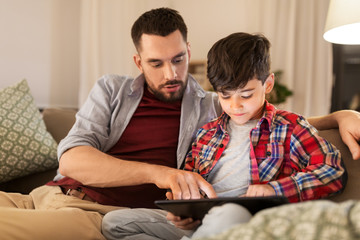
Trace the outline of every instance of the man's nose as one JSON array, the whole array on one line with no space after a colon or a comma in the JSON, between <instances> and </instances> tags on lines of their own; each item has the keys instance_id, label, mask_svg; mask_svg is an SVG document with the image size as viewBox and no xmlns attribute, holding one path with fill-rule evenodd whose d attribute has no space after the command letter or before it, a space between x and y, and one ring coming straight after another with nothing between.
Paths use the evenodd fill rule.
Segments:
<instances>
[{"instance_id":1,"label":"man's nose","mask_svg":"<svg viewBox=\"0 0 360 240\"><path fill-rule=\"evenodd\" d=\"M176 79L177 74L176 73L176 68L172 63L168 63L164 65L164 75L165 79L169 80L173 80Z\"/></svg>"}]
</instances>

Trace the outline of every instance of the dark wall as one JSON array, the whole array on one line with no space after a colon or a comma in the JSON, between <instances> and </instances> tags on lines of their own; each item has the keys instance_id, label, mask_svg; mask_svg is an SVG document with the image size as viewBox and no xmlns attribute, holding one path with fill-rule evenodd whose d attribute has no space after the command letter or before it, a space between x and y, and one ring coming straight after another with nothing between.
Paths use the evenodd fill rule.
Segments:
<instances>
[{"instance_id":1,"label":"dark wall","mask_svg":"<svg viewBox=\"0 0 360 240\"><path fill-rule=\"evenodd\" d=\"M351 104L355 99L356 94L359 99L354 110L360 110L360 45L345 45L333 44L333 70L335 78L332 94L332 102L331 111L334 111L344 109L350 109Z\"/></svg>"}]
</instances>

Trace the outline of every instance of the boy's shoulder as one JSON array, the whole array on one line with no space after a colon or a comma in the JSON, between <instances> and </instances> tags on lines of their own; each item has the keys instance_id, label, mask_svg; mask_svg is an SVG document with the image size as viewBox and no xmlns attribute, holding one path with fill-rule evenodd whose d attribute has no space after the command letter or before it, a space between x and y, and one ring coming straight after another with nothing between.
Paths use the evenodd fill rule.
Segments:
<instances>
[{"instance_id":1,"label":"boy's shoulder","mask_svg":"<svg viewBox=\"0 0 360 240\"><path fill-rule=\"evenodd\" d=\"M197 135L197 138L201 138L205 135L207 135L209 137L216 133L219 127L222 123L224 115L220 115L222 116L213 119L199 128L196 135Z\"/></svg>"},{"instance_id":2,"label":"boy's shoulder","mask_svg":"<svg viewBox=\"0 0 360 240\"><path fill-rule=\"evenodd\" d=\"M276 109L275 113L274 114L273 119L272 121L275 126L280 125L300 125L298 124L305 125L303 124L307 125L308 124L306 119L301 115L293 112L284 110Z\"/></svg>"},{"instance_id":3,"label":"boy's shoulder","mask_svg":"<svg viewBox=\"0 0 360 240\"><path fill-rule=\"evenodd\" d=\"M202 126L203 129L211 129L217 126L219 123L221 117L216 117L218 118L215 118L210 121Z\"/></svg>"}]
</instances>

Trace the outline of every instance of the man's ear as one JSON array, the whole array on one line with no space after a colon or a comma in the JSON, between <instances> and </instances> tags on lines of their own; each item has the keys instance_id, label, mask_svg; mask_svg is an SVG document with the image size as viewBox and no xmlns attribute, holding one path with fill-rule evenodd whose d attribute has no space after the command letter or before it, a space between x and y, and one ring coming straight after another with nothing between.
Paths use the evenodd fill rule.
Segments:
<instances>
[{"instance_id":1,"label":"man's ear","mask_svg":"<svg viewBox=\"0 0 360 240\"><path fill-rule=\"evenodd\" d=\"M275 78L274 73L271 73L268 77L265 82L265 93L267 94L271 92L274 86L274 84Z\"/></svg>"},{"instance_id":2,"label":"man's ear","mask_svg":"<svg viewBox=\"0 0 360 240\"><path fill-rule=\"evenodd\" d=\"M138 69L139 69L142 74L143 72L143 70L141 62L141 58L139 54L134 54L133 59Z\"/></svg>"},{"instance_id":3,"label":"man's ear","mask_svg":"<svg viewBox=\"0 0 360 240\"><path fill-rule=\"evenodd\" d=\"M190 63L191 55L191 47L189 42L187 42L187 46L188 56L188 60Z\"/></svg>"}]
</instances>

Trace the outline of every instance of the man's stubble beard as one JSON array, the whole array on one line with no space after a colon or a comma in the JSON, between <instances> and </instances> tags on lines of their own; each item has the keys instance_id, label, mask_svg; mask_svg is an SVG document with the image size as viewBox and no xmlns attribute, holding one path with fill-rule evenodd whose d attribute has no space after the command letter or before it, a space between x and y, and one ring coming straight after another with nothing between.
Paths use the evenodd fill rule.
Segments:
<instances>
[{"instance_id":1,"label":"man's stubble beard","mask_svg":"<svg viewBox=\"0 0 360 240\"><path fill-rule=\"evenodd\" d=\"M164 84L160 85L157 89L152 86L153 85L148 84L147 78L145 74L144 73L146 84L150 91L155 97L161 101L170 103L175 102L181 100L184 94L188 81L188 74L187 72L185 82L177 80L172 80L168 81ZM161 93L161 89L168 85L172 85L173 84L178 84L180 85L180 89L178 91L170 93L170 96L165 95L162 91Z\"/></svg>"}]
</instances>

